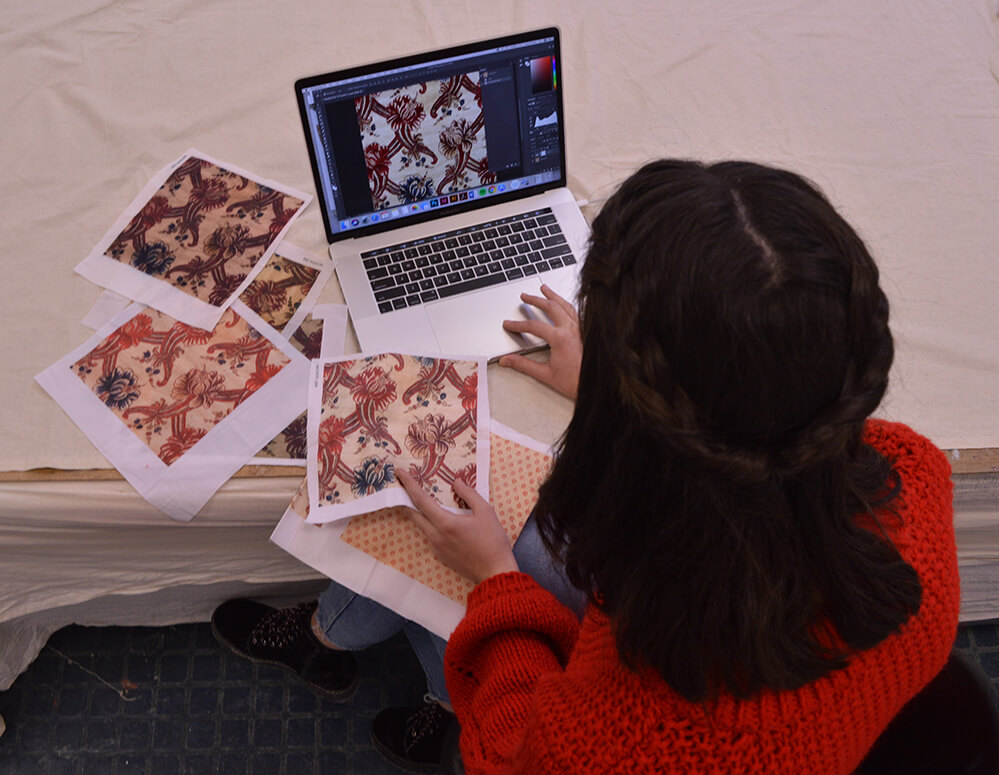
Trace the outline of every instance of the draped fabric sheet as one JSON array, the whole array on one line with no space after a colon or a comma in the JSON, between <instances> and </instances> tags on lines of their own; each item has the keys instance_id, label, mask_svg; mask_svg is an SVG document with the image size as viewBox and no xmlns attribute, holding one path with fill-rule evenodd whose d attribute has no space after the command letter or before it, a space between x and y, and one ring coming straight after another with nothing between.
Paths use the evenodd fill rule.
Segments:
<instances>
[{"instance_id":1,"label":"draped fabric sheet","mask_svg":"<svg viewBox=\"0 0 999 775\"><path fill-rule=\"evenodd\" d=\"M230 479L190 523L167 519L124 481L64 481L0 482L2 557L3 594L0 598L0 692L6 689L39 652L53 632L68 624L164 626L184 622L207 621L214 607L229 598L249 596L267 600L280 590L284 604L316 598L325 581L317 572L267 541L302 477L301 472L295 477Z\"/></svg>"},{"instance_id":2,"label":"draped fabric sheet","mask_svg":"<svg viewBox=\"0 0 999 775\"><path fill-rule=\"evenodd\" d=\"M10 442L0 453L0 471L101 466L104 460L38 390L24 391L33 376L60 356L100 291L72 272L160 167L192 147L230 170L237 163L259 180L280 181L285 190L313 193L312 175L292 88L297 78L423 50L555 24L562 29L563 55L556 74L564 97L568 186L591 217L617 184L641 163L663 156L704 159L743 158L788 167L816 181L864 238L881 268L898 348L885 415L911 424L944 449L999 446L999 323L995 181L999 176L999 18L994 0L915 0L886 8L861 0L844 0L833 7L801 0L694 4L677 0L632 0L626 7L589 0L555 0L476 7L462 0L301 1L293 6L186 0L151 6L83 0L52 0L43 4L4 3L0 13L2 82L0 92L6 134L0 150L8 183L0 194L0 230L6 241L2 292L6 337L0 337L2 424ZM317 256L327 249L318 207L309 205L290 226L287 238ZM294 51L258 64L261 51ZM534 403L542 392L527 386L520 393ZM109 242L127 229L132 212L108 238Z\"/></svg>"}]
</instances>

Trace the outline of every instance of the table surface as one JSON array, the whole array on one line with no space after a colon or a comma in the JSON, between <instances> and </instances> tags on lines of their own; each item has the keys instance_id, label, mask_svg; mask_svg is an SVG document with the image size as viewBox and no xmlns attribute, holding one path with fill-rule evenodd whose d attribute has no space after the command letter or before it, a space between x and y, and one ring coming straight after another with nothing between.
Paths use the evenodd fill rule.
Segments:
<instances>
[{"instance_id":1,"label":"table surface","mask_svg":"<svg viewBox=\"0 0 999 775\"><path fill-rule=\"evenodd\" d=\"M999 19L991 5L932 0L891 8L856 0L829 6L802 1L691 4L680 0L633 0L621 5L592 0L542 0L528 4L477 4L462 0L380 0L270 4L222 0L141 5L88 0L56 0L41 4L5 3L0 11L0 72L0 109L6 121L0 151L6 183L0 190L0 230L6 245L0 299L5 336L0 337L0 471L101 469L107 462L32 378L88 338L80 321L101 291L72 271L157 170L191 148L305 192L314 190L292 86L302 76L475 39L555 24L561 26L569 188L594 209L638 165L655 157L746 158L793 169L813 179L870 244L890 300L898 353L884 414L908 423L946 449L963 449L954 464L994 470L999 436L999 276L994 267L999 221L994 217L995 181L999 179L999 89ZM542 415L557 402L525 383L490 374L495 417L542 441L568 414L558 406L555 421ZM318 207L313 203L291 229L289 240L321 258L326 248Z\"/></svg>"}]
</instances>

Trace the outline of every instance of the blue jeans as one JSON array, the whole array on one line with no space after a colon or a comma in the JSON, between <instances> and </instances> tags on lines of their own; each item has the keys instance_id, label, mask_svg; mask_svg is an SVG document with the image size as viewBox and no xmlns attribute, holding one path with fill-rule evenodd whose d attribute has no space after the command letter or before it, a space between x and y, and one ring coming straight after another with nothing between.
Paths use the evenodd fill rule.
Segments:
<instances>
[{"instance_id":1,"label":"blue jeans","mask_svg":"<svg viewBox=\"0 0 999 775\"><path fill-rule=\"evenodd\" d=\"M378 603L354 592L334 581L320 597L317 616L318 624L330 642L345 650L359 650L388 639L400 631L404 632L425 672L429 696L439 702L450 702L444 678L443 658L446 646L445 640ZM520 570L527 573L565 605L581 616L586 603L586 596L568 582L562 566L551 559L544 547L532 514L513 548Z\"/></svg>"}]
</instances>

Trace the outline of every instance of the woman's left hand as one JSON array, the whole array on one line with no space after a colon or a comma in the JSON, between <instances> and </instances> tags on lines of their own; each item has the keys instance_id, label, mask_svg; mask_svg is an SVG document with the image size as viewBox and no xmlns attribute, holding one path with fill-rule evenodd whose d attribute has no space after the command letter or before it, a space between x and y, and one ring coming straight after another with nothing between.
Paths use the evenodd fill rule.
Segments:
<instances>
[{"instance_id":1,"label":"woman's left hand","mask_svg":"<svg viewBox=\"0 0 999 775\"><path fill-rule=\"evenodd\" d=\"M396 474L417 508L409 512L411 519L427 537L439 559L457 572L477 583L499 573L519 570L509 539L492 506L471 487L460 480L454 481L454 492L469 505L472 514L455 514L446 510L407 473L397 469Z\"/></svg>"}]
</instances>

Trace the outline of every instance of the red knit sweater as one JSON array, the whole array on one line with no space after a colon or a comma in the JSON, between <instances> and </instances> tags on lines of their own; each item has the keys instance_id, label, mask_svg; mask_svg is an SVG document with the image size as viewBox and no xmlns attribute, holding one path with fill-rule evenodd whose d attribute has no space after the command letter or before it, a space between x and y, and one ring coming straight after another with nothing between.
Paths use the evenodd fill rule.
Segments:
<instances>
[{"instance_id":1,"label":"red knit sweater","mask_svg":"<svg viewBox=\"0 0 999 775\"><path fill-rule=\"evenodd\" d=\"M919 573L923 589L920 611L897 634L853 658L847 667L795 691L766 691L747 701L725 695L710 703L692 704L671 690L656 672L632 672L621 664L608 619L591 606L582 623L524 573L500 574L479 584L469 597L467 614L451 638L446 654L446 682L462 728L461 747L467 773L684 773L699 772L766 773L852 773L894 714L942 669L955 639L959 604L959 583L952 520L950 469L944 455L928 441L903 425L874 421L868 424L866 438L874 447L895 458L904 488L894 505L904 521L894 537L901 554Z\"/></svg>"}]
</instances>

